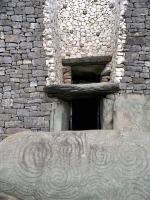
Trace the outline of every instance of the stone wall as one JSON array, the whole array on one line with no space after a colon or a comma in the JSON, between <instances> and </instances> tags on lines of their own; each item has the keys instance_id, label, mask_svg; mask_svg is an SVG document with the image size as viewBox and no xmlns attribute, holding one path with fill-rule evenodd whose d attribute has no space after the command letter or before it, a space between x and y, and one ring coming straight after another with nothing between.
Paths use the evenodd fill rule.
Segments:
<instances>
[{"instance_id":1,"label":"stone wall","mask_svg":"<svg viewBox=\"0 0 150 200\"><path fill-rule=\"evenodd\" d=\"M93 0L92 1L80 0L72 0L74 1L66 0L58 0L59 4L59 25L60 29L61 49L61 53L62 57L67 58L76 58L92 56L105 55L112 55L114 48L115 28L115 23L116 9L114 5L114 0L97 1Z\"/></svg>"},{"instance_id":2,"label":"stone wall","mask_svg":"<svg viewBox=\"0 0 150 200\"><path fill-rule=\"evenodd\" d=\"M11 134L24 129L41 130L50 131L50 110L56 106L51 99L46 96L43 91L43 87L46 85L47 69L45 57L46 55L43 45L43 36L42 36L44 28L43 19L44 21L43 9L45 4L45 0L35 0L31 1L27 0L2 0L0 3L0 32L1 30L0 39L0 95L0 133Z\"/></svg>"},{"instance_id":3,"label":"stone wall","mask_svg":"<svg viewBox=\"0 0 150 200\"><path fill-rule=\"evenodd\" d=\"M146 94L150 94L150 76L149 72L150 62L150 13L149 8L150 10L150 4L149 0L142 0L144 1L136 0L121 0L119 6L119 12L118 16L119 20L118 35L118 45L117 43L118 48L116 54L116 63L115 68L113 71L113 80L117 82L121 82L120 86L121 90L121 93L127 93Z\"/></svg>"},{"instance_id":4,"label":"stone wall","mask_svg":"<svg viewBox=\"0 0 150 200\"><path fill-rule=\"evenodd\" d=\"M47 85L52 84L61 83L63 82L62 73L62 64L60 50L60 37L59 33L58 14L58 10L59 8L57 0L46 0L45 3L43 11L44 15L44 22L45 28L43 34L43 43L46 54L46 64L48 72L47 82L46 83Z\"/></svg>"}]
</instances>

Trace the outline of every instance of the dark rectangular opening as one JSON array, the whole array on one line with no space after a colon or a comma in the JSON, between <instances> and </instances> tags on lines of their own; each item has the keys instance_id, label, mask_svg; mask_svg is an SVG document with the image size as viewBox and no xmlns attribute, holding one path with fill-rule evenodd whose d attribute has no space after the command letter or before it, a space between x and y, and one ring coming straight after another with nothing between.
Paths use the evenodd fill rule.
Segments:
<instances>
[{"instance_id":1,"label":"dark rectangular opening","mask_svg":"<svg viewBox=\"0 0 150 200\"><path fill-rule=\"evenodd\" d=\"M89 130L100 129L100 107L99 103L100 101L101 100L92 98L93 99L81 99L75 100L70 103L70 130Z\"/></svg>"}]
</instances>

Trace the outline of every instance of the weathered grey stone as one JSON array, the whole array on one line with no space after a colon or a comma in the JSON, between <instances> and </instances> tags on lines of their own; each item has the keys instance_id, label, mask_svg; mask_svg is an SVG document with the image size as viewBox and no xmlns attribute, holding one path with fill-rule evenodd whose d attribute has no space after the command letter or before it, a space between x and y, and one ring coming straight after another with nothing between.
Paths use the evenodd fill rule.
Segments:
<instances>
[{"instance_id":1,"label":"weathered grey stone","mask_svg":"<svg viewBox=\"0 0 150 200\"><path fill-rule=\"evenodd\" d=\"M36 129L37 128L38 129L44 128L47 127L45 128L49 127L49 120L51 120L46 117L25 117L24 120L24 127L27 128L35 128Z\"/></svg>"},{"instance_id":2,"label":"weathered grey stone","mask_svg":"<svg viewBox=\"0 0 150 200\"><path fill-rule=\"evenodd\" d=\"M8 107L13 106L13 99L4 99L2 100L2 104L4 107Z\"/></svg>"},{"instance_id":3,"label":"weathered grey stone","mask_svg":"<svg viewBox=\"0 0 150 200\"><path fill-rule=\"evenodd\" d=\"M133 13L132 11L132 16L146 15L148 15L148 8L137 8L139 9L134 9Z\"/></svg>"},{"instance_id":4,"label":"weathered grey stone","mask_svg":"<svg viewBox=\"0 0 150 200\"><path fill-rule=\"evenodd\" d=\"M22 128L23 126L23 122L21 121L6 121L5 123L5 127L8 128L14 128L18 127ZM17 119L16 118L16 120L17 120Z\"/></svg>"},{"instance_id":5,"label":"weathered grey stone","mask_svg":"<svg viewBox=\"0 0 150 200\"><path fill-rule=\"evenodd\" d=\"M5 35L5 42L20 42L20 36L15 34L13 35Z\"/></svg>"},{"instance_id":6,"label":"weathered grey stone","mask_svg":"<svg viewBox=\"0 0 150 200\"><path fill-rule=\"evenodd\" d=\"M20 43L21 49L31 49L32 47L32 43L28 42L22 42Z\"/></svg>"},{"instance_id":7,"label":"weathered grey stone","mask_svg":"<svg viewBox=\"0 0 150 200\"><path fill-rule=\"evenodd\" d=\"M4 92L3 95L4 100L6 98L7 99L11 97L11 92Z\"/></svg>"},{"instance_id":8,"label":"weathered grey stone","mask_svg":"<svg viewBox=\"0 0 150 200\"><path fill-rule=\"evenodd\" d=\"M142 90L146 89L146 85L144 84L135 84L134 86L135 90Z\"/></svg>"},{"instance_id":9,"label":"weathered grey stone","mask_svg":"<svg viewBox=\"0 0 150 200\"><path fill-rule=\"evenodd\" d=\"M92 56L94 57L80 58L64 59L62 61L63 65L72 66L91 65L95 65L106 64L110 62L112 58L112 56L110 55L108 56L98 56L96 57Z\"/></svg>"},{"instance_id":10,"label":"weathered grey stone","mask_svg":"<svg viewBox=\"0 0 150 200\"><path fill-rule=\"evenodd\" d=\"M0 200L22 200L20 199L19 199L15 197L8 195L4 193L0 192Z\"/></svg>"},{"instance_id":11,"label":"weathered grey stone","mask_svg":"<svg viewBox=\"0 0 150 200\"><path fill-rule=\"evenodd\" d=\"M28 109L18 109L17 112L17 116L23 116L21 117L29 116L29 112Z\"/></svg>"},{"instance_id":12,"label":"weathered grey stone","mask_svg":"<svg viewBox=\"0 0 150 200\"><path fill-rule=\"evenodd\" d=\"M3 63L8 64L8 63L12 63L12 58L10 57L5 56L4 58L3 56Z\"/></svg>"},{"instance_id":13,"label":"weathered grey stone","mask_svg":"<svg viewBox=\"0 0 150 200\"><path fill-rule=\"evenodd\" d=\"M114 129L119 130L137 130L150 131L150 96L138 95L129 95L123 96L124 95L121 96L116 98L115 104L114 107ZM134 87L136 86L135 84Z\"/></svg>"},{"instance_id":14,"label":"weathered grey stone","mask_svg":"<svg viewBox=\"0 0 150 200\"><path fill-rule=\"evenodd\" d=\"M2 120L6 121L9 121L11 117L11 114L0 114L0 121L4 121Z\"/></svg>"},{"instance_id":15,"label":"weathered grey stone","mask_svg":"<svg viewBox=\"0 0 150 200\"><path fill-rule=\"evenodd\" d=\"M113 128L113 115L114 101L109 99L102 99L100 102L100 119L101 129L104 130L112 130Z\"/></svg>"},{"instance_id":16,"label":"weathered grey stone","mask_svg":"<svg viewBox=\"0 0 150 200\"><path fill-rule=\"evenodd\" d=\"M44 87L44 91L49 94L50 97L57 97L61 99L68 100L73 99L84 98L95 97L96 98L100 97L105 94L108 94L116 92L119 90L119 84L115 83L94 83L90 84L65 84L57 85L55 84Z\"/></svg>"},{"instance_id":17,"label":"weathered grey stone","mask_svg":"<svg viewBox=\"0 0 150 200\"><path fill-rule=\"evenodd\" d=\"M34 14L34 8L32 7L25 7L25 13L31 15L29 14Z\"/></svg>"},{"instance_id":18,"label":"weathered grey stone","mask_svg":"<svg viewBox=\"0 0 150 200\"><path fill-rule=\"evenodd\" d=\"M133 78L133 83L136 84L144 84L145 82L144 78L136 77Z\"/></svg>"},{"instance_id":19,"label":"weathered grey stone","mask_svg":"<svg viewBox=\"0 0 150 200\"><path fill-rule=\"evenodd\" d=\"M35 46L33 47L42 47L43 45L42 41L34 41L33 45Z\"/></svg>"},{"instance_id":20,"label":"weathered grey stone","mask_svg":"<svg viewBox=\"0 0 150 200\"><path fill-rule=\"evenodd\" d=\"M149 73L140 73L140 77L147 78L149 78L149 76L150 78Z\"/></svg>"},{"instance_id":21,"label":"weathered grey stone","mask_svg":"<svg viewBox=\"0 0 150 200\"><path fill-rule=\"evenodd\" d=\"M22 21L22 15L15 15L11 16L12 21L18 22Z\"/></svg>"},{"instance_id":22,"label":"weathered grey stone","mask_svg":"<svg viewBox=\"0 0 150 200\"><path fill-rule=\"evenodd\" d=\"M28 131L15 134L3 140L0 144L0 191L4 192L24 200L31 200L42 199L46 200L65 199L71 200L76 199L87 200L117 200L115 199L122 200L122 196L125 199L142 199L148 199L150 195L149 173L150 149L150 139L149 132L137 131L101 131L95 131L62 132L49 133L43 132L32 132Z\"/></svg>"},{"instance_id":23,"label":"weathered grey stone","mask_svg":"<svg viewBox=\"0 0 150 200\"><path fill-rule=\"evenodd\" d=\"M12 25L14 29L18 29L21 28L21 22L12 22Z\"/></svg>"},{"instance_id":24,"label":"weathered grey stone","mask_svg":"<svg viewBox=\"0 0 150 200\"><path fill-rule=\"evenodd\" d=\"M127 87L127 83L120 83L119 85L120 89L125 90Z\"/></svg>"},{"instance_id":25,"label":"weathered grey stone","mask_svg":"<svg viewBox=\"0 0 150 200\"><path fill-rule=\"evenodd\" d=\"M51 132L62 131L69 130L69 126L70 110L70 106L68 102L62 102L59 104L58 105L56 109L51 111L50 118L50 130Z\"/></svg>"},{"instance_id":26,"label":"weathered grey stone","mask_svg":"<svg viewBox=\"0 0 150 200\"><path fill-rule=\"evenodd\" d=\"M50 111L52 108L52 103L41 103L41 111Z\"/></svg>"}]
</instances>

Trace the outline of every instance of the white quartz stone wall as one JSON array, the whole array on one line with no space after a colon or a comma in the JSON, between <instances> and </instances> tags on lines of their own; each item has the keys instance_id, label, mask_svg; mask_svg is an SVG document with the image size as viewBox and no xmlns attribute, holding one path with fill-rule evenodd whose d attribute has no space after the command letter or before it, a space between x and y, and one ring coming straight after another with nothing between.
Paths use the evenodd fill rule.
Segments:
<instances>
[{"instance_id":1,"label":"white quartz stone wall","mask_svg":"<svg viewBox=\"0 0 150 200\"><path fill-rule=\"evenodd\" d=\"M58 12L58 4L57 0L46 0L43 12L44 14L44 21L45 29L43 33L43 42L46 53L46 63L48 70L48 74L47 83L45 84L50 85L48 84L62 83L62 68L60 50L60 39L59 35L58 18L57 14Z\"/></svg>"},{"instance_id":2,"label":"white quartz stone wall","mask_svg":"<svg viewBox=\"0 0 150 200\"><path fill-rule=\"evenodd\" d=\"M123 62L125 61L125 56L124 47L126 42L127 34L127 28L124 15L125 15L126 10L129 2L128 0L119 0L121 1L116 0L116 2L115 6L117 11L116 16L116 31L117 29L116 36L117 42L116 47L116 51L113 56L113 62L112 76L112 80L115 82L120 82L120 81L124 75L124 66Z\"/></svg>"},{"instance_id":3,"label":"white quartz stone wall","mask_svg":"<svg viewBox=\"0 0 150 200\"><path fill-rule=\"evenodd\" d=\"M92 0L89 1L85 0L58 0L59 6L59 12L58 12L60 32L61 46L61 56L64 58L77 58L91 56L108 55L113 54L115 45L115 17L116 15L115 0L100 0L102 1Z\"/></svg>"}]
</instances>

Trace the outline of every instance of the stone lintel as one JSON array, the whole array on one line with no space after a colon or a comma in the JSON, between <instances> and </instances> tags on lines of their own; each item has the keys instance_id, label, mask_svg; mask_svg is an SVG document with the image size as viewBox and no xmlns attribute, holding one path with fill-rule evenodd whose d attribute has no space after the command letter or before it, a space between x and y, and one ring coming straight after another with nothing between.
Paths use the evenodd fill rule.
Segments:
<instances>
[{"instance_id":1,"label":"stone lintel","mask_svg":"<svg viewBox=\"0 0 150 200\"><path fill-rule=\"evenodd\" d=\"M76 58L66 59L62 59L62 63L65 67L66 65L69 66L76 66L91 65L101 65L109 63L111 61L112 57L111 55L107 56L100 56L90 57Z\"/></svg>"},{"instance_id":2,"label":"stone lintel","mask_svg":"<svg viewBox=\"0 0 150 200\"><path fill-rule=\"evenodd\" d=\"M100 83L82 84L63 84L57 85L59 84L54 84L47 86L44 87L44 90L47 94L48 92L49 97L56 97L63 100L69 100L85 98L99 98L105 96L103 95L114 93L119 91L119 84L117 83L112 83L108 82L110 83Z\"/></svg>"}]
</instances>

